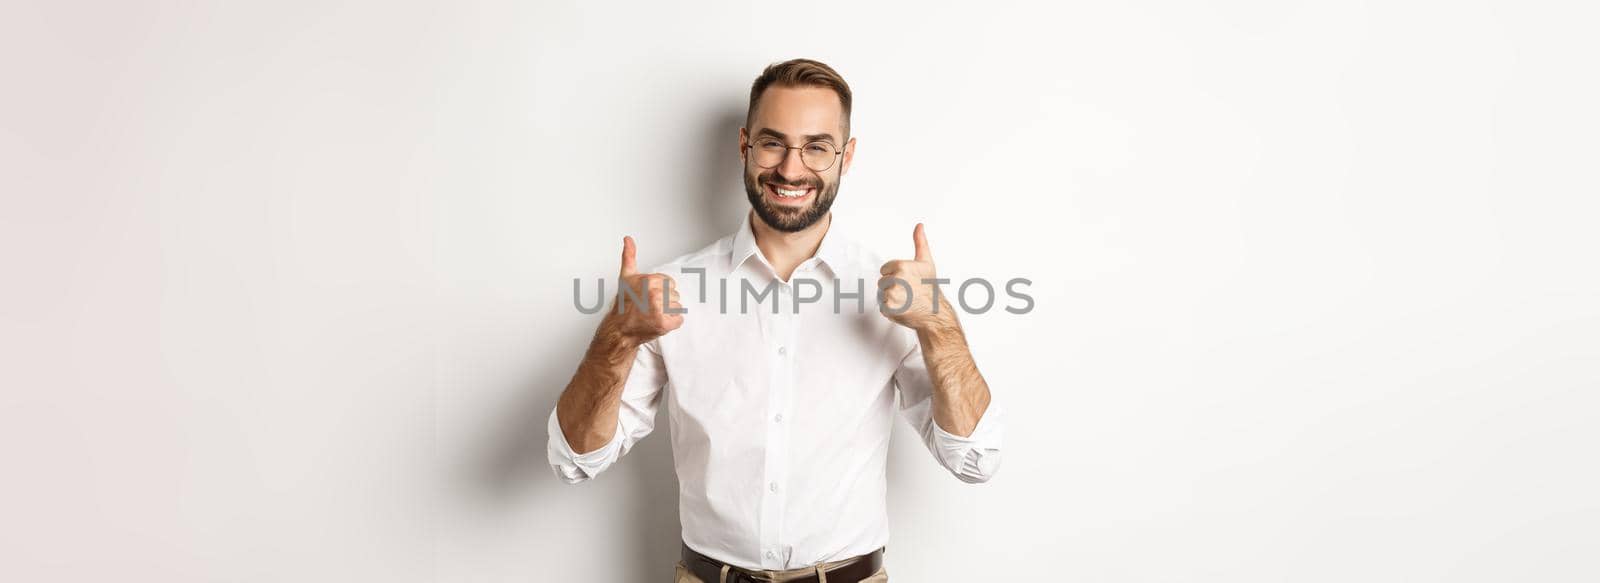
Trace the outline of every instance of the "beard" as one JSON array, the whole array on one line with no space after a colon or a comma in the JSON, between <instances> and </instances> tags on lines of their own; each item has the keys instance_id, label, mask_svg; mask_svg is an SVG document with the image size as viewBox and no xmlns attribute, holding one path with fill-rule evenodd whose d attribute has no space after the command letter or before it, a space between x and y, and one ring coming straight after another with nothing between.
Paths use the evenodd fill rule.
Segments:
<instances>
[{"instance_id":1,"label":"beard","mask_svg":"<svg viewBox=\"0 0 1600 583\"><path fill-rule=\"evenodd\" d=\"M780 177L774 169L753 176L746 171L744 181L748 200L759 218L774 229L785 232L798 232L814 224L827 215L836 196L839 185L837 181L829 183L815 176L810 176L796 182L790 182ZM765 195L764 186L767 182L787 188L812 188L815 195L808 207L796 208L774 205Z\"/></svg>"}]
</instances>

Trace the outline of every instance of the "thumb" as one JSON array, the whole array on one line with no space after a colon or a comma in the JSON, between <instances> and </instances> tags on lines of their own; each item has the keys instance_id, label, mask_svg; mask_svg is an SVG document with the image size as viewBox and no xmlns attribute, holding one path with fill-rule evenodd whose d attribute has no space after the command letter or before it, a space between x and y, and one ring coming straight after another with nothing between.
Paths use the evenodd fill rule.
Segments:
<instances>
[{"instance_id":1,"label":"thumb","mask_svg":"<svg viewBox=\"0 0 1600 583\"><path fill-rule=\"evenodd\" d=\"M623 248L621 258L621 267L620 274L623 276L630 276L637 273L636 260L636 251L635 244L631 236L625 236L623 242Z\"/></svg>"},{"instance_id":2,"label":"thumb","mask_svg":"<svg viewBox=\"0 0 1600 583\"><path fill-rule=\"evenodd\" d=\"M914 260L919 261L933 261L927 240L924 227L922 223L918 223L914 230L913 235L915 246L915 253Z\"/></svg>"}]
</instances>

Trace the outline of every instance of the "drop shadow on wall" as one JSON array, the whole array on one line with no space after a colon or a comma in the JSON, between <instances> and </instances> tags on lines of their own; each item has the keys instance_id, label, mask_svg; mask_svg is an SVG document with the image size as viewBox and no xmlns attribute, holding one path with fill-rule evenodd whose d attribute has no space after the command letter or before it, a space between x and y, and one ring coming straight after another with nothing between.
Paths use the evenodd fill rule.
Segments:
<instances>
[{"instance_id":1,"label":"drop shadow on wall","mask_svg":"<svg viewBox=\"0 0 1600 583\"><path fill-rule=\"evenodd\" d=\"M512 500L552 488L567 487L556 478L546 462L546 422L592 336L596 316L588 325L554 332L566 337L560 345L572 348L541 358L519 384L514 402L508 403L473 462L473 486L490 505L510 505ZM619 530L598 543L613 549L617 560L625 563L629 581L669 581L679 554L680 540L677 487L665 411L658 410L656 429L607 472L629 482L626 499L614 501L615 516L627 517L628 523L616 525ZM695 147L682 149L689 158L681 162L700 171L688 174L679 190L698 211L699 220L682 226L682 235L702 245L725 236L748 206L741 191L737 137L744 120L744 104L736 102L717 103L704 112L705 130Z\"/></svg>"}]
</instances>

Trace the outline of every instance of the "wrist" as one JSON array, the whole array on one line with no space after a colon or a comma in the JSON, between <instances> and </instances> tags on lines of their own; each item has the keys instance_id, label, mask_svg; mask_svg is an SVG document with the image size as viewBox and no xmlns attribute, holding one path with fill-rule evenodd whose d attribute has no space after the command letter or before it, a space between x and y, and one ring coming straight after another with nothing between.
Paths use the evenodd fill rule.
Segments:
<instances>
[{"instance_id":1,"label":"wrist","mask_svg":"<svg viewBox=\"0 0 1600 583\"><path fill-rule=\"evenodd\" d=\"M940 298L940 302L935 312L930 314L928 318L922 320L914 328L920 336L926 336L935 339L950 337L959 337L961 333L959 321L952 305L945 298Z\"/></svg>"},{"instance_id":2,"label":"wrist","mask_svg":"<svg viewBox=\"0 0 1600 583\"><path fill-rule=\"evenodd\" d=\"M596 331L595 344L606 353L619 356L630 354L640 346L649 340L627 333L619 315L613 312L607 314Z\"/></svg>"}]
</instances>

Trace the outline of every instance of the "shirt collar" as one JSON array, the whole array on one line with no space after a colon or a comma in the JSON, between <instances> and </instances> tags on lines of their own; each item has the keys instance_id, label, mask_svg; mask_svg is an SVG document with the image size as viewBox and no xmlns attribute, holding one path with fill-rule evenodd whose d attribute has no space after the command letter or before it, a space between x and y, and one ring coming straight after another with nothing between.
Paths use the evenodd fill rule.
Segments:
<instances>
[{"instance_id":1,"label":"shirt collar","mask_svg":"<svg viewBox=\"0 0 1600 583\"><path fill-rule=\"evenodd\" d=\"M844 236L838 231L838 217L829 212L829 226L814 257L836 272L843 267L846 257ZM766 264L766 258L762 256L756 243L751 221L754 213L750 211L745 213L738 230L734 233L731 251L731 268L737 268L753 256L758 256Z\"/></svg>"}]
</instances>

